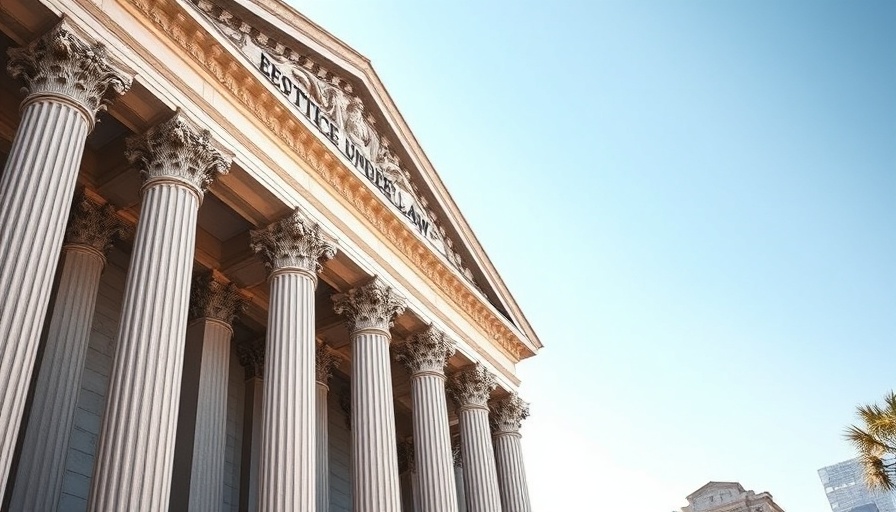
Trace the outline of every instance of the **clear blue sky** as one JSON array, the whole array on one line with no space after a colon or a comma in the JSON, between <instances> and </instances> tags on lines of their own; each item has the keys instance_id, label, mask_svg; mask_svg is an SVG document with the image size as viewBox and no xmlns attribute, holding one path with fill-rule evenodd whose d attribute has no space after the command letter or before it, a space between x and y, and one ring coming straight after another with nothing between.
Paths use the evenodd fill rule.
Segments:
<instances>
[{"instance_id":1,"label":"clear blue sky","mask_svg":"<svg viewBox=\"0 0 896 512\"><path fill-rule=\"evenodd\" d=\"M523 440L536 511L623 509L638 512L668 512L685 504L684 497L710 480L737 480L749 489L771 492L787 512L829 511L816 469L852 456L841 432L854 418L855 404L877 400L896 385L896 1L615 1L609 2L292 0L300 10L369 58L547 348L520 366L524 396L533 403Z\"/></svg>"}]
</instances>

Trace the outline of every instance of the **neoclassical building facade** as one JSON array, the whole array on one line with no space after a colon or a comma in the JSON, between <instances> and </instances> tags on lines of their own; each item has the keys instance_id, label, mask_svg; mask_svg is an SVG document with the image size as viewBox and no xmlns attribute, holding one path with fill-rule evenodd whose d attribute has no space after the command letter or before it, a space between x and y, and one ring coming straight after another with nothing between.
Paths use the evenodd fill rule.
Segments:
<instances>
[{"instance_id":1,"label":"neoclassical building facade","mask_svg":"<svg viewBox=\"0 0 896 512\"><path fill-rule=\"evenodd\" d=\"M6 294L0 317L0 489L3 511L530 512L519 427L530 411L518 394L517 364L540 350L540 342L377 77L368 60L279 0L3 0L0 4L0 103L0 287Z\"/></svg>"}]
</instances>

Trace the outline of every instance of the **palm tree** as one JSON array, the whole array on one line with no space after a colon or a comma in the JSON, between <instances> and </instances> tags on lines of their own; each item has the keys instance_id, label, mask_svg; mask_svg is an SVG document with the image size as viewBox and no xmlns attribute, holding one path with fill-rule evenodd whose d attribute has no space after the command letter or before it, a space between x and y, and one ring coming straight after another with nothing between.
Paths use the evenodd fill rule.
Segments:
<instances>
[{"instance_id":1,"label":"palm tree","mask_svg":"<svg viewBox=\"0 0 896 512\"><path fill-rule=\"evenodd\" d=\"M864 472L865 480L870 487L887 491L896 489L896 394L892 391L885 396L883 405L873 404L857 407L857 413L863 424L861 428L854 425L847 429L845 436L857 449Z\"/></svg>"}]
</instances>

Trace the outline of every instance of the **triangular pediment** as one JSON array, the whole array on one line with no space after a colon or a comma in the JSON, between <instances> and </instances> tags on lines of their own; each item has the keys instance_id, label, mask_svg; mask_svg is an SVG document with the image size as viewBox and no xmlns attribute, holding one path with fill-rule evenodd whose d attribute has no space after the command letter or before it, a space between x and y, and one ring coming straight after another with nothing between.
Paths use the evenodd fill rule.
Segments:
<instances>
[{"instance_id":1,"label":"triangular pediment","mask_svg":"<svg viewBox=\"0 0 896 512\"><path fill-rule=\"evenodd\" d=\"M188 7L205 19L243 63L262 79L271 82L291 105L296 116L312 126L330 150L355 170L359 178L368 181L399 218L474 289L517 329L526 348L518 353L522 357L534 354L541 344L403 119L367 59L279 0L183 0Z\"/></svg>"}]
</instances>

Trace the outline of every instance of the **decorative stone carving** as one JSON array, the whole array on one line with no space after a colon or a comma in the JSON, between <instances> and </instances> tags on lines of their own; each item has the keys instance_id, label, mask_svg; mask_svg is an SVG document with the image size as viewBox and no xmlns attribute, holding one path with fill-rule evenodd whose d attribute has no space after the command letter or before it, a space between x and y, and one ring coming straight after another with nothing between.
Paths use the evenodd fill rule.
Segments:
<instances>
[{"instance_id":1,"label":"decorative stone carving","mask_svg":"<svg viewBox=\"0 0 896 512\"><path fill-rule=\"evenodd\" d=\"M190 298L190 313L193 318L210 318L222 321L231 325L235 317L246 309L246 302L239 290L233 283L224 284L214 278L212 272L200 274L194 277Z\"/></svg>"},{"instance_id":2,"label":"decorative stone carving","mask_svg":"<svg viewBox=\"0 0 896 512\"><path fill-rule=\"evenodd\" d=\"M399 474L403 474L406 472L415 472L416 468L414 443L409 440L402 440L397 443L397 452L398 468Z\"/></svg>"},{"instance_id":3,"label":"decorative stone carving","mask_svg":"<svg viewBox=\"0 0 896 512\"><path fill-rule=\"evenodd\" d=\"M326 384L332 376L332 370L341 364L343 357L331 347L325 343L318 344L316 352L316 378L317 382Z\"/></svg>"},{"instance_id":4,"label":"decorative stone carving","mask_svg":"<svg viewBox=\"0 0 896 512\"><path fill-rule=\"evenodd\" d=\"M529 416L529 404L521 399L517 393L512 393L510 396L492 403L490 419L492 429L494 433L517 433L521 427L522 420Z\"/></svg>"},{"instance_id":5,"label":"decorative stone carving","mask_svg":"<svg viewBox=\"0 0 896 512\"><path fill-rule=\"evenodd\" d=\"M270 270L276 270L281 268L296 267L310 271L316 275L321 269L320 260L325 260L334 257L336 252L336 245L322 233L319 225L308 218L300 209L296 208L290 215L260 230L254 230L250 232L252 249L261 256Z\"/></svg>"},{"instance_id":6,"label":"decorative stone carving","mask_svg":"<svg viewBox=\"0 0 896 512\"><path fill-rule=\"evenodd\" d=\"M357 186L357 176L349 169L337 162L319 139L311 136L288 106L272 101L274 95L258 78L256 71L237 64L230 53L208 45L206 37L193 18L183 16L181 5L173 0L126 0L139 11L146 21L171 36L173 42L207 71L272 133L277 136L281 143L307 162L314 173L336 192L402 253L413 263L419 273L432 281L456 306L469 314L471 318L508 356L517 360L533 355L532 351L497 313L483 294L468 287L467 280L458 276L453 267L435 252L427 250L430 246L413 233L404 223L396 223L393 210L374 199L375 192ZM202 2L207 6L201 10L214 21L220 16L229 19L233 15L203 0L193 0L194 5ZM235 131L232 136L249 146L252 141ZM172 79L176 78L164 69L159 71ZM251 26L245 25L245 31L252 31Z\"/></svg>"},{"instance_id":7,"label":"decorative stone carving","mask_svg":"<svg viewBox=\"0 0 896 512\"><path fill-rule=\"evenodd\" d=\"M209 131L197 127L179 111L173 117L149 129L145 134L129 137L126 141L125 157L138 169L145 184L158 179L174 179L184 182L195 190L200 199L217 175L227 174L233 158L213 140Z\"/></svg>"},{"instance_id":8,"label":"decorative stone carving","mask_svg":"<svg viewBox=\"0 0 896 512\"><path fill-rule=\"evenodd\" d=\"M451 446L452 450L452 454L454 466L458 468L463 467L463 461L461 445L461 441L460 437L453 437Z\"/></svg>"},{"instance_id":9,"label":"decorative stone carving","mask_svg":"<svg viewBox=\"0 0 896 512\"><path fill-rule=\"evenodd\" d=\"M131 87L132 77L117 63L113 63L104 45L86 41L78 35L63 20L48 32L24 48L9 49L7 69L11 76L24 81L23 92L32 97L39 95L58 95L73 101L84 110L91 128L97 114L107 108L111 96L124 94Z\"/></svg>"},{"instance_id":10,"label":"decorative stone carving","mask_svg":"<svg viewBox=\"0 0 896 512\"><path fill-rule=\"evenodd\" d=\"M481 363L477 363L458 372L451 377L448 390L458 407L473 406L486 407L491 393L498 386L495 378Z\"/></svg>"},{"instance_id":11,"label":"decorative stone carving","mask_svg":"<svg viewBox=\"0 0 896 512\"><path fill-rule=\"evenodd\" d=\"M454 354L456 349L455 342L442 331L431 325L415 333L405 342L396 347L396 359L407 367L412 374L423 372L434 372L442 374L449 358Z\"/></svg>"},{"instance_id":12,"label":"decorative stone carving","mask_svg":"<svg viewBox=\"0 0 896 512\"><path fill-rule=\"evenodd\" d=\"M389 286L384 283L377 277L366 284L350 290L346 293L333 296L335 313L346 315L351 332L367 329L388 330L393 324L394 317L403 313L406 307L405 299L399 295Z\"/></svg>"},{"instance_id":13,"label":"decorative stone carving","mask_svg":"<svg viewBox=\"0 0 896 512\"><path fill-rule=\"evenodd\" d=\"M240 363L245 369L247 379L254 378L264 378L265 343L263 338L257 340L238 343L236 346L236 350Z\"/></svg>"},{"instance_id":14,"label":"decorative stone carving","mask_svg":"<svg viewBox=\"0 0 896 512\"><path fill-rule=\"evenodd\" d=\"M257 29L225 9L207 0L190 0L244 56L254 63L258 63L264 51L290 82L289 90L299 87L320 109L320 113L336 128L338 133L349 139L353 145L402 195L401 200L392 202L404 205L403 215L408 216L409 209L415 212L411 217L422 216L426 224L433 226L423 234L432 246L440 253L471 283L479 289L473 274L465 265L462 257L455 249L455 244L397 156L389 138L376 128L376 119L359 95L355 93L351 82L318 62L308 54L287 46L284 42ZM352 161L350 153L347 158Z\"/></svg>"},{"instance_id":15,"label":"decorative stone carving","mask_svg":"<svg viewBox=\"0 0 896 512\"><path fill-rule=\"evenodd\" d=\"M104 254L110 249L115 240L123 238L127 232L125 225L115 214L115 208L110 204L101 205L84 194L83 190L79 190L75 196L70 213L65 235L65 244L85 245L91 247Z\"/></svg>"}]
</instances>

